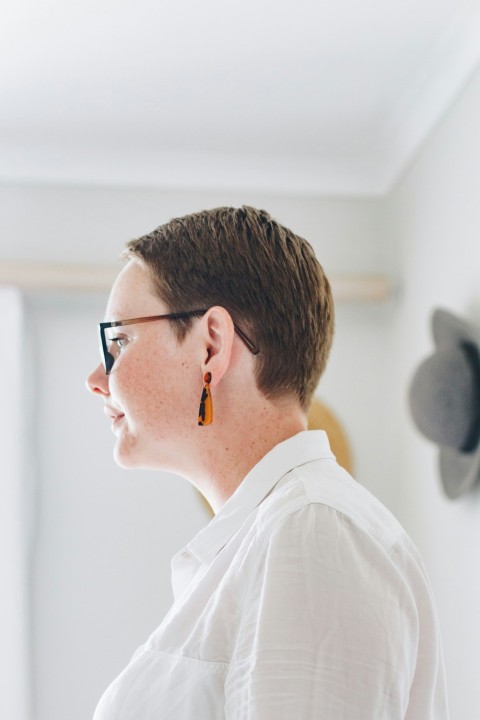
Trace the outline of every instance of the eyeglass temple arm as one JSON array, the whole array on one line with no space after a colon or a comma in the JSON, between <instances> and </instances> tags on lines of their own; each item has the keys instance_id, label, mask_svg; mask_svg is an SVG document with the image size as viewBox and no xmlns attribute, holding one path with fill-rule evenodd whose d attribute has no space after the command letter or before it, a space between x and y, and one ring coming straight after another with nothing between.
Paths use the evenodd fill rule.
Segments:
<instances>
[{"instance_id":1,"label":"eyeglass temple arm","mask_svg":"<svg viewBox=\"0 0 480 720\"><path fill-rule=\"evenodd\" d=\"M133 321L137 324L150 321L155 318L150 317L144 317L121 321L114 321L106 323L99 323L103 328L112 327L119 327L125 325L127 325ZM255 355L259 354L259 350L257 347L240 328L234 321L234 329L250 351ZM201 316L208 310L203 309L199 310L184 312L173 313L162 317L174 320L175 319L180 319L196 315ZM102 332L102 344L104 341L104 336ZM107 349L105 345L105 352L109 354Z\"/></svg>"},{"instance_id":2,"label":"eyeglass temple arm","mask_svg":"<svg viewBox=\"0 0 480 720\"><path fill-rule=\"evenodd\" d=\"M233 322L235 330L250 351L255 355L259 354L259 350L257 347L240 328L235 322ZM207 310L203 309L201 310L168 314L168 319L181 319L195 315L202 316ZM153 318L146 317L144 318L139 318L135 319L136 323L145 322ZM125 321L120 321L110 325L114 326L120 326L129 323Z\"/></svg>"},{"instance_id":3,"label":"eyeglass temple arm","mask_svg":"<svg viewBox=\"0 0 480 720\"><path fill-rule=\"evenodd\" d=\"M259 354L259 350L256 346L235 323L233 323L235 330L239 336L243 341L249 350L255 355Z\"/></svg>"}]
</instances>

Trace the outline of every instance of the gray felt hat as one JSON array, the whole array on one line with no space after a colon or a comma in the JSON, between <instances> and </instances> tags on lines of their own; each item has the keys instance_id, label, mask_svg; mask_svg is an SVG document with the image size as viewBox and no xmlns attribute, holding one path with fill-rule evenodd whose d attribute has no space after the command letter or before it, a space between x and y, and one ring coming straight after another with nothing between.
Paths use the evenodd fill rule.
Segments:
<instances>
[{"instance_id":1,"label":"gray felt hat","mask_svg":"<svg viewBox=\"0 0 480 720\"><path fill-rule=\"evenodd\" d=\"M433 336L437 350L419 366L412 380L409 395L410 408L415 424L421 433L440 447L440 477L448 498L456 498L472 489L480 477L480 329L444 310L438 309L433 313L432 322Z\"/></svg>"}]
</instances>

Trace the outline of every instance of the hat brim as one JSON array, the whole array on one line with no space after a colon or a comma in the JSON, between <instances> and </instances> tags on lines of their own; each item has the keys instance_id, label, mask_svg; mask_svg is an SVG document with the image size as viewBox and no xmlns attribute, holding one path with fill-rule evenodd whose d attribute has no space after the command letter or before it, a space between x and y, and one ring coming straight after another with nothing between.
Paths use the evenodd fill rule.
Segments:
<instances>
[{"instance_id":1,"label":"hat brim","mask_svg":"<svg viewBox=\"0 0 480 720\"><path fill-rule=\"evenodd\" d=\"M471 490L480 478L480 441L473 452L462 452L453 448L440 446L439 464L441 481L448 498L455 499ZM478 352L480 348L480 331L474 326L443 309L437 309L434 313L432 319L433 338L437 347L457 346L463 344L469 344L475 346Z\"/></svg>"},{"instance_id":2,"label":"hat brim","mask_svg":"<svg viewBox=\"0 0 480 720\"><path fill-rule=\"evenodd\" d=\"M473 325L454 315L448 311L443 309L438 309L434 311L432 318L432 332L435 343L438 347L446 347L463 343L471 343L480 349L480 330Z\"/></svg>"},{"instance_id":3,"label":"hat brim","mask_svg":"<svg viewBox=\"0 0 480 720\"><path fill-rule=\"evenodd\" d=\"M462 453L451 448L443 447L440 448L439 464L441 481L445 492L449 498L454 499L470 491L476 484L480 476L480 443L473 453Z\"/></svg>"}]
</instances>

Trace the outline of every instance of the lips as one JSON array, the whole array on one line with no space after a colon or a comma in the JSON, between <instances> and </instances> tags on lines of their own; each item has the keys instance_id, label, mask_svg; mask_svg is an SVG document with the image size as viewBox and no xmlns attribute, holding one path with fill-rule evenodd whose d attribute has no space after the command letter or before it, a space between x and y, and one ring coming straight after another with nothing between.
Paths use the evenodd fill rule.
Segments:
<instances>
[{"instance_id":1,"label":"lips","mask_svg":"<svg viewBox=\"0 0 480 720\"><path fill-rule=\"evenodd\" d=\"M110 406L105 406L104 411L107 416L108 417L112 419L113 423L114 424L124 417L124 413L122 413L117 409Z\"/></svg>"}]
</instances>

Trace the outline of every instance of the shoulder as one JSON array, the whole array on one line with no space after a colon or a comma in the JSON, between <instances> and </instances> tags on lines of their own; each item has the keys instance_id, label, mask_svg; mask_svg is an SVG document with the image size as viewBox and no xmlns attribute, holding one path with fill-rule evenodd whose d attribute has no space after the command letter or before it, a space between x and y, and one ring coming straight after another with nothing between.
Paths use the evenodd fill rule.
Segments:
<instances>
[{"instance_id":1,"label":"shoulder","mask_svg":"<svg viewBox=\"0 0 480 720\"><path fill-rule=\"evenodd\" d=\"M405 531L393 514L371 493L356 481L333 460L317 460L300 466L289 472L278 484L273 491L258 508L254 524L259 532L269 536L276 532L291 532L303 525L307 534L324 535L341 527L374 543L388 552L398 543L407 539Z\"/></svg>"},{"instance_id":2,"label":"shoulder","mask_svg":"<svg viewBox=\"0 0 480 720\"><path fill-rule=\"evenodd\" d=\"M315 462L291 472L260 506L254 523L247 552L242 561L249 567L248 578L242 593L243 605L249 613L268 600L269 613L281 612L290 607L290 617L295 608L303 608L303 613L323 628L325 618L330 618L329 623L339 623L344 628L359 621L378 635L378 622L397 638L417 636L417 603L425 580L409 549L409 539L401 526L384 506L335 464L320 469Z\"/></svg>"},{"instance_id":3,"label":"shoulder","mask_svg":"<svg viewBox=\"0 0 480 720\"><path fill-rule=\"evenodd\" d=\"M387 593L402 594L411 598L431 593L428 576L416 546L393 514L365 488L357 482L333 460L319 460L301 466L288 473L258 508L251 529L248 553L255 566L254 574L265 572L269 568L296 567L298 572L310 578L316 577L322 585L326 577L335 581L342 577L352 586L362 586L381 596Z\"/></svg>"}]
</instances>

